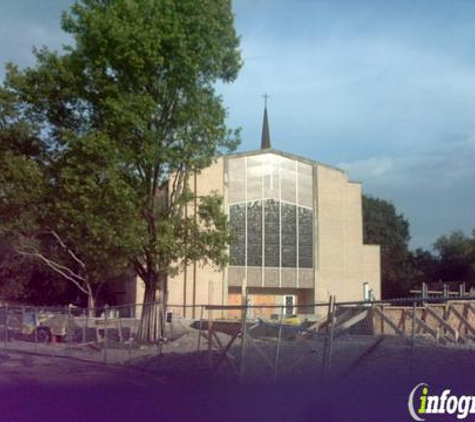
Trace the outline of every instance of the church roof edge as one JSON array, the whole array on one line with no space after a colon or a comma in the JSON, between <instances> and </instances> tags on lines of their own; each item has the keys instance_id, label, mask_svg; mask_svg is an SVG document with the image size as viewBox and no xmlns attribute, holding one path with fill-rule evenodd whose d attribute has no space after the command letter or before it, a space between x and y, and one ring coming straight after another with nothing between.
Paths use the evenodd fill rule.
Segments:
<instances>
[{"instance_id":1,"label":"church roof edge","mask_svg":"<svg viewBox=\"0 0 475 422\"><path fill-rule=\"evenodd\" d=\"M299 161L304 162L311 165L319 165L330 169L335 170L347 175L346 171L331 165L323 163L319 161L298 155L278 150L271 148L267 149L263 149L247 151L225 154L224 157L232 158L237 157L251 156L272 153L270 154L274 154Z\"/></svg>"}]
</instances>

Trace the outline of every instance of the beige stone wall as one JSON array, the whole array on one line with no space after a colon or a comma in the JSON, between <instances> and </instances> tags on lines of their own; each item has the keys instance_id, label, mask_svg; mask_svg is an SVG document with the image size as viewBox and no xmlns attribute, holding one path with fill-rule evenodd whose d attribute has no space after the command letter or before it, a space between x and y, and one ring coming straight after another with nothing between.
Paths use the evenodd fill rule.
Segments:
<instances>
[{"instance_id":1,"label":"beige stone wall","mask_svg":"<svg viewBox=\"0 0 475 422\"><path fill-rule=\"evenodd\" d=\"M361 184L350 182L345 172L319 164L315 164L314 171L316 197L314 204L317 218L314 225L315 235L315 289L309 286L298 295L298 303L326 302L330 295L335 295L338 301L354 301L363 299L363 283L368 282L376 298L380 299L380 258L379 246L363 244L362 209ZM211 266L203 266L199 261L196 265L190 264L176 276L169 279L169 303L176 306L188 317L199 317L198 310L193 314L190 308L183 311L183 304L228 304L228 287L226 283L226 272ZM224 158L218 158L213 165L201 172L197 177L197 195L206 195L214 191L224 196L225 189ZM135 287L137 302L143 298L143 292L139 282ZM193 215L194 205L190 204L187 210L188 215ZM191 176L189 188L194 189L194 180Z\"/></svg>"},{"instance_id":2,"label":"beige stone wall","mask_svg":"<svg viewBox=\"0 0 475 422\"><path fill-rule=\"evenodd\" d=\"M364 270L363 275L363 280L369 284L369 288L373 290L373 293L376 300L381 299L381 275L380 252L380 245L363 245L363 266Z\"/></svg>"},{"instance_id":3,"label":"beige stone wall","mask_svg":"<svg viewBox=\"0 0 475 422\"><path fill-rule=\"evenodd\" d=\"M193 265L189 265L186 272L186 305L197 305L214 304L218 305L223 303L223 272L212 266L204 266L198 263L196 267L196 278L194 278L194 272ZM197 318L200 316L200 310L196 307L193 313L193 308L189 308L183 309L185 290L185 272L183 271L175 277L170 277L169 282L169 298L168 296L169 305L175 309L183 316Z\"/></svg>"},{"instance_id":4,"label":"beige stone wall","mask_svg":"<svg viewBox=\"0 0 475 422\"><path fill-rule=\"evenodd\" d=\"M368 281L378 299L380 294L379 263L376 252L366 248L363 243L361 184L350 182L347 175L343 171L317 164L316 176L317 190L317 205L316 250L318 259L315 297L315 301L327 301L330 295L335 295L338 301L354 301L363 299L363 282Z\"/></svg>"},{"instance_id":5,"label":"beige stone wall","mask_svg":"<svg viewBox=\"0 0 475 422\"><path fill-rule=\"evenodd\" d=\"M180 273L174 277L170 277L168 282L169 292L168 300L170 305L179 305L176 310L186 317L199 317L199 309L195 309L194 313L191 307L185 310L182 306L186 297L185 305L216 304L223 304L223 286L224 272L213 266L198 262L195 264L191 263L187 266L186 271L182 269ZM196 195L199 196L207 195L215 191L220 195L224 195L224 175L223 158L218 158L211 166L203 170L196 178ZM194 205L190 204L187 211L189 216L192 216L194 211ZM190 189L194 191L195 185L193 175L190 179Z\"/></svg>"}]
</instances>

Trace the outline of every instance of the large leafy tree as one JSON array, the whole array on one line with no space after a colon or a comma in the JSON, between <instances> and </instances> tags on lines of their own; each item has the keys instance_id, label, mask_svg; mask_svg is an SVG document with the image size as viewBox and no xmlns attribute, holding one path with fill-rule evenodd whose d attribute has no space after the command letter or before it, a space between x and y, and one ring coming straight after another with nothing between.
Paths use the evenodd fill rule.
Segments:
<instances>
[{"instance_id":1,"label":"large leafy tree","mask_svg":"<svg viewBox=\"0 0 475 422\"><path fill-rule=\"evenodd\" d=\"M469 281L472 286L475 279L475 229L470 236L460 231L453 232L448 235L444 235L438 238L434 244L434 248L438 256L437 277L443 281Z\"/></svg>"},{"instance_id":2,"label":"large leafy tree","mask_svg":"<svg viewBox=\"0 0 475 422\"><path fill-rule=\"evenodd\" d=\"M16 248L19 233L36 229L34 210L40 201L43 191L41 173L42 159L44 155L43 145L37 140L34 122L29 122L22 117L14 94L0 88L0 292L3 299L14 300L24 296L26 287L33 274L41 272L41 266L33 260L19 255Z\"/></svg>"},{"instance_id":3,"label":"large leafy tree","mask_svg":"<svg viewBox=\"0 0 475 422\"><path fill-rule=\"evenodd\" d=\"M11 296L17 296L33 278L38 279L37 272L43 272L45 281L54 273L71 283L88 298L88 305L92 307L105 282L118 272L122 272L127 264L127 255L136 246L130 233L136 222L131 189L124 181L117 151L104 137L89 135L71 138L66 148L51 149L49 143L40 136L41 128L33 123L12 91L0 90L1 112L0 136L2 152L0 159L0 241L3 245L0 266L4 290ZM54 284L59 285L53 277Z\"/></svg>"},{"instance_id":4,"label":"large leafy tree","mask_svg":"<svg viewBox=\"0 0 475 422\"><path fill-rule=\"evenodd\" d=\"M36 242L30 242L23 246L22 253L36 257L77 287L80 291L88 297L88 306L93 307L105 284L117 275L127 273L128 257L138 246L133 234L137 224L135 207L133 202L134 192L124 179L123 172L119 165L119 156L111 143L104 137L92 135L72 139L65 150L56 152L55 160L47 167L46 196L48 200L41 213L37 211L39 218L39 228L35 237Z\"/></svg>"},{"instance_id":5,"label":"large leafy tree","mask_svg":"<svg viewBox=\"0 0 475 422\"><path fill-rule=\"evenodd\" d=\"M415 251L409 251L409 279L412 283L414 287L421 288L422 283L429 283L438 281L438 269L439 261L437 256L432 252L418 247Z\"/></svg>"},{"instance_id":6,"label":"large leafy tree","mask_svg":"<svg viewBox=\"0 0 475 422\"><path fill-rule=\"evenodd\" d=\"M72 35L75 45L66 48L62 54L43 49L36 52L37 65L22 72L13 66L7 72L6 91L15 95L25 116L40 127L40 136L54 160L78 148L81 154L91 141L102 143L106 163L112 155L114 173L120 176L115 187L125 183L126 199L116 197L136 211L134 220L126 218L129 239L127 248L129 261L146 285L145 302L155 301L157 290L166 293L167 276L177 270L177 265L187 259L210 261L220 264L226 263L225 247L230 238L220 196L215 195L199 198L196 216L184 215L184 206L194 198L187 186L189 177L212 163L213 158L223 150L235 147L239 134L225 127L226 112L215 90L216 82L230 82L235 79L241 63L230 0L115 0L83 0L75 3L70 12L63 15L63 29ZM82 170L73 165L75 175L58 171L58 180L74 181ZM77 206L64 206L65 215L80 217L76 212ZM112 202L105 200L103 209L96 211L106 213ZM74 189L65 188L65 195L74 196ZM86 217L87 230L92 230ZM119 191L112 189L112 198ZM93 155L103 150L97 148Z\"/></svg>"},{"instance_id":7,"label":"large leafy tree","mask_svg":"<svg viewBox=\"0 0 475 422\"><path fill-rule=\"evenodd\" d=\"M409 226L408 222L402 214L397 212L396 208L391 202L370 196L364 194L363 199L363 224L364 242L368 244L377 244L381 245L381 263L382 293L385 298L400 297L407 295L413 282L413 269L410 260L410 255L408 244L410 239Z\"/></svg>"},{"instance_id":8,"label":"large leafy tree","mask_svg":"<svg viewBox=\"0 0 475 422\"><path fill-rule=\"evenodd\" d=\"M66 282L61 276L44 265L36 259L18 253L17 244L15 237L11 235L9 236L0 236L0 297L7 302L21 302L36 305L63 305L73 303L77 305L84 304L84 298L74 285Z\"/></svg>"},{"instance_id":9,"label":"large leafy tree","mask_svg":"<svg viewBox=\"0 0 475 422\"><path fill-rule=\"evenodd\" d=\"M408 244L410 239L409 228L409 223L391 202L365 195L363 199L364 233L364 239L365 243L381 244L381 259L383 296L387 298L407 296L411 288L420 287L423 282L450 281L468 281L470 286L474 285L475 275L475 229L470 236L460 231L456 231L438 238L434 244L434 253L420 248L413 251L409 250Z\"/></svg>"}]
</instances>

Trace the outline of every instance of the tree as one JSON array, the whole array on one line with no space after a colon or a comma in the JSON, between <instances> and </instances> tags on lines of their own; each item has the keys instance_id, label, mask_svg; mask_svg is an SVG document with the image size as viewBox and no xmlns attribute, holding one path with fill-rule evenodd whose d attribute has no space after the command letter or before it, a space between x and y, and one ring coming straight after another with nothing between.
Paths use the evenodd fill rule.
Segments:
<instances>
[{"instance_id":1,"label":"tree","mask_svg":"<svg viewBox=\"0 0 475 422\"><path fill-rule=\"evenodd\" d=\"M100 136L89 135L71 138L67 147L48 152L48 144L40 138L39 129L30 123L12 92L1 90L3 121L0 130L3 152L0 162L0 240L9 243L8 254L6 249L2 261L3 274L8 275L8 289L11 293L21 290L38 266L26 258L33 258L71 283L88 298L88 306L92 308L105 283L118 273L126 270L128 254L134 246L130 228L137 224L131 189L123 179L123 172L119 165L118 154L113 145ZM18 271L20 262L35 266L28 272ZM18 282L16 290L12 281ZM14 273L23 277L11 277Z\"/></svg>"},{"instance_id":2,"label":"tree","mask_svg":"<svg viewBox=\"0 0 475 422\"><path fill-rule=\"evenodd\" d=\"M168 275L174 273L182 262L190 259L223 264L228 260L224 248L229 242L230 236L220 197L215 194L200 198L196 216L185 216L184 207L193 198L188 186L189 176L210 165L216 155L237 145L239 132L228 130L225 125L226 112L213 86L218 82L231 82L236 78L241 63L230 0L161 0L114 1L84 0L75 3L70 12L63 15L62 28L72 35L76 45L66 48L63 54L42 50L36 51L37 65L22 72L10 65L6 84L8 91L16 95L26 116L40 125L43 140L55 152L69 151L74 143L86 139L102 139L119 158L116 164L123 173L121 179L133 194L128 200L136 211L136 224L131 226L130 233L137 247L129 249L128 260L145 283L145 302L155 301L157 289L165 300ZM157 330L152 327L145 335L151 339L156 338Z\"/></svg>"},{"instance_id":3,"label":"tree","mask_svg":"<svg viewBox=\"0 0 475 422\"><path fill-rule=\"evenodd\" d=\"M438 238L434 244L434 248L438 254L437 277L443 281L469 281L473 282L475 279L475 229L471 236L467 236L461 231L455 231L448 235L444 235Z\"/></svg>"},{"instance_id":4,"label":"tree","mask_svg":"<svg viewBox=\"0 0 475 422\"><path fill-rule=\"evenodd\" d=\"M51 271L44 265L36 259L19 254L15 244L15 238L9 237L3 237L0 241L0 296L3 300L16 302L21 301L29 304L42 306L49 305L63 305L71 303L79 305L84 303L77 289L72 284L68 283L59 275L53 271Z\"/></svg>"},{"instance_id":5,"label":"tree","mask_svg":"<svg viewBox=\"0 0 475 422\"><path fill-rule=\"evenodd\" d=\"M409 251L409 265L410 273L407 280L411 280L413 286L420 287L424 281L425 283L438 282L437 270L439 261L437 257L431 252L422 248L418 248L414 251Z\"/></svg>"},{"instance_id":6,"label":"tree","mask_svg":"<svg viewBox=\"0 0 475 422\"><path fill-rule=\"evenodd\" d=\"M12 300L16 299L24 295L26 286L34 273L41 271L40 266L32 260L18 254L16 249L19 232L31 230L36 227L34 209L41 203L42 193L41 169L43 153L43 145L38 140L35 133L36 129L34 124L23 119L14 94L4 89L0 89L0 289L2 298Z\"/></svg>"},{"instance_id":7,"label":"tree","mask_svg":"<svg viewBox=\"0 0 475 422\"><path fill-rule=\"evenodd\" d=\"M413 282L413 269L411 265L408 244L410 239L409 228L409 224L403 215L398 213L394 205L389 201L365 195L363 197L363 235L364 243L381 245L381 263L382 293L384 298L399 297L406 296Z\"/></svg>"}]
</instances>

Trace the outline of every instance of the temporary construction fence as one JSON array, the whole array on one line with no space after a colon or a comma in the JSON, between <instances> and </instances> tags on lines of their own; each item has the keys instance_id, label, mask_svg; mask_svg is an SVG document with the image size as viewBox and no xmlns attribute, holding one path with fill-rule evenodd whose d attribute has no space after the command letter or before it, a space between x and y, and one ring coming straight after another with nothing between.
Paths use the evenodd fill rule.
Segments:
<instances>
[{"instance_id":1,"label":"temporary construction fence","mask_svg":"<svg viewBox=\"0 0 475 422\"><path fill-rule=\"evenodd\" d=\"M414 298L380 301L338 302L333 296L328 303L286 305L236 306L199 305L193 310L198 319L183 319L183 306L167 305L166 310L158 303L93 308L10 306L4 303L0 308L0 346L7 350L28 352L107 363L148 362L146 367L159 373L166 371L172 376L187 378L191 373L242 382L286 383L307 380L318 382L331 378L346 377L368 364L380 360L382 366L388 357L400 364L402 369L411 368L412 350L423 344L427 347L475 349L475 297L462 297ZM157 340L150 342L144 329L144 312L164 329Z\"/></svg>"},{"instance_id":2,"label":"temporary construction fence","mask_svg":"<svg viewBox=\"0 0 475 422\"><path fill-rule=\"evenodd\" d=\"M6 350L30 352L54 356L66 356L91 361L111 363L121 363L136 357L152 355L157 353L159 342L155 343L147 342L142 318L143 314L152 315L159 315L161 308L159 303L140 305L108 306L87 309L72 306L64 307L49 307L15 306L4 304L0 307L0 347Z\"/></svg>"},{"instance_id":3,"label":"temporary construction fence","mask_svg":"<svg viewBox=\"0 0 475 422\"><path fill-rule=\"evenodd\" d=\"M312 304L293 307L293 311L307 316L302 318L290 313L287 306L206 306L205 309L208 313L207 320L202 322L202 335L204 348L207 352L207 358L206 362L211 373L220 376L223 371L231 372L242 382L270 382L274 383L287 376L287 372L292 371L292 376L298 376L299 365L294 364L300 359L305 359L307 365L301 365L306 373L315 372L321 368L322 353L326 337L325 334L317 330L318 322L308 318L310 313L314 317L319 313L313 311L327 308L326 304ZM226 319L219 315L229 310L235 316L234 320ZM271 315L268 319L261 318L260 315ZM241 313L240 319L236 318L237 311ZM311 362L308 358L308 353L312 353Z\"/></svg>"},{"instance_id":4,"label":"temporary construction fence","mask_svg":"<svg viewBox=\"0 0 475 422\"><path fill-rule=\"evenodd\" d=\"M89 361L109 363L124 363L159 356L162 352L163 346L190 332L199 333L197 321L182 318L183 306L167 305L165 309L158 301L153 303L83 308L73 306L57 307L47 307L10 305L6 303L0 304L0 348L11 351L27 352L51 356L69 357ZM204 305L196 305L195 314L201 317L206 314Z\"/></svg>"},{"instance_id":5,"label":"temporary construction fence","mask_svg":"<svg viewBox=\"0 0 475 422\"><path fill-rule=\"evenodd\" d=\"M294 314L290 314L286 306L207 306L208 314L207 320L201 322L203 345L208 354L206 365L213 374L231 373L242 382L298 383L312 381L319 383L326 380L349 376L368 365L384 367L395 364L400 374L406 371L409 377L419 356L414 350L432 350L441 359L455 350L473 351L475 359L475 297L410 298L383 301L337 302L335 297L331 297L329 303L294 306ZM219 316L224 311L241 312L241 321L230 321ZM259 313L269 315L268 308L274 308L270 319L250 317Z\"/></svg>"}]
</instances>

